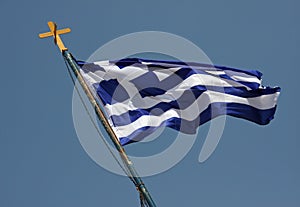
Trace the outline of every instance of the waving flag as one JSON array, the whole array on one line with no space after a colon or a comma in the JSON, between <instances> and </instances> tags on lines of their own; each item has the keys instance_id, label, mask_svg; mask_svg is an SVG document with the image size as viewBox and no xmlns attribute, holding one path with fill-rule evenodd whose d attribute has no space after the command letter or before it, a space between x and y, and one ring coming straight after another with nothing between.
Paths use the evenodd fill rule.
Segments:
<instances>
[{"instance_id":1,"label":"waving flag","mask_svg":"<svg viewBox=\"0 0 300 207\"><path fill-rule=\"evenodd\" d=\"M262 125L268 124L273 118L275 113L277 101L280 91L279 87L272 88L262 86L261 81L262 72L254 70L243 70L221 66L215 66L206 64L194 63L186 63L174 61L165 61L149 60L133 58L129 58L116 61L101 61L92 63L78 62L81 68L80 72L98 101L102 103L111 126L118 137L122 145L141 140L153 132L159 127L169 127L187 134L194 134L199 126L220 115L228 115L248 120L256 123Z\"/></svg>"}]
</instances>

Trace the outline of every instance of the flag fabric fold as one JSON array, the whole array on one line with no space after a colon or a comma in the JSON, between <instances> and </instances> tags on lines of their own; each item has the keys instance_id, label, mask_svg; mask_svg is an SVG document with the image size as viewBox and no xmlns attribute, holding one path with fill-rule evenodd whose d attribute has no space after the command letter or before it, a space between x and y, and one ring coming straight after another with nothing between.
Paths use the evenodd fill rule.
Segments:
<instances>
[{"instance_id":1,"label":"flag fabric fold","mask_svg":"<svg viewBox=\"0 0 300 207\"><path fill-rule=\"evenodd\" d=\"M120 141L122 145L142 140L160 127L169 127L186 134L195 134L199 126L220 115L227 115L242 118L261 125L266 125L273 119L276 110L277 102L280 91L280 87L264 87L261 82L262 73L256 70L242 70L228 67L197 63L185 63L177 61L166 61L150 60L134 58L128 58L116 61L102 61L91 63L76 61L80 67L80 72L95 97L103 106L110 124Z\"/></svg>"}]
</instances>

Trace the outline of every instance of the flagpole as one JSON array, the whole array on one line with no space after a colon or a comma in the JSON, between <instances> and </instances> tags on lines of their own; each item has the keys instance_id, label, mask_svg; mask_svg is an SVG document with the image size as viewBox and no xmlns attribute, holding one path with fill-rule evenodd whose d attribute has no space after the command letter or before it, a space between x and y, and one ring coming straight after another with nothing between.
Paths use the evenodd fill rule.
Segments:
<instances>
[{"instance_id":1,"label":"flagpole","mask_svg":"<svg viewBox=\"0 0 300 207\"><path fill-rule=\"evenodd\" d=\"M157 207L153 200L150 194L142 180L135 169L133 164L127 155L124 149L120 143L119 140L114 132L102 110L95 99L85 81L80 73L80 68L77 63L74 59L72 55L64 45L59 35L72 31L68 28L60 30L56 30L56 24L52 22L47 22L51 32L44 33L39 35L41 39L42 38L53 36L55 44L58 46L63 56L72 70L72 71L82 87L88 98L90 102L94 108L97 116L103 125L114 145L118 151L122 160L129 172L131 177L134 181L137 189L146 201L149 207Z\"/></svg>"}]
</instances>

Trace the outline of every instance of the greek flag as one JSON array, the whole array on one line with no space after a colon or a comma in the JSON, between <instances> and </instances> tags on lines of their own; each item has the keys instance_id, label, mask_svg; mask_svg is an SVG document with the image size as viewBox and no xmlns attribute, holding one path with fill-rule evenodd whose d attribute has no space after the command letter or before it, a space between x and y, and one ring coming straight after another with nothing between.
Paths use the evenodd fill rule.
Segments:
<instances>
[{"instance_id":1,"label":"greek flag","mask_svg":"<svg viewBox=\"0 0 300 207\"><path fill-rule=\"evenodd\" d=\"M116 61L102 61L91 63L77 61L80 68L80 72L97 100L103 107L108 118L110 124L120 141L122 145L142 140L160 127L168 127L186 134L192 134L196 133L199 126L220 115L228 115L248 120L261 125L266 125L273 119L275 112L278 98L280 91L280 87L264 87L261 83L261 79L262 73L255 70L242 70L228 67L197 63L185 63L177 61L162 61L133 58L129 58Z\"/></svg>"}]
</instances>

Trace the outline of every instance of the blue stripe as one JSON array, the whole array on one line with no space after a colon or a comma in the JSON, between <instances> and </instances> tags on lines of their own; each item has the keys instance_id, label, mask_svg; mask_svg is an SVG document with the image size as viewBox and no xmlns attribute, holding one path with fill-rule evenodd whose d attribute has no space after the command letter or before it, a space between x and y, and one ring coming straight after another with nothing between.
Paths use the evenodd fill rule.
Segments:
<instances>
[{"instance_id":1,"label":"blue stripe","mask_svg":"<svg viewBox=\"0 0 300 207\"><path fill-rule=\"evenodd\" d=\"M111 79L109 80L104 80L99 83L93 84L93 86L96 90L97 93L101 100L104 105L109 104L113 104L118 102L122 102L130 98L126 90L117 80L118 79Z\"/></svg>"},{"instance_id":2,"label":"blue stripe","mask_svg":"<svg viewBox=\"0 0 300 207\"><path fill-rule=\"evenodd\" d=\"M81 67L82 71L86 73L91 72L101 71L105 72L105 69L102 67L96 64L92 63L87 63L83 61L77 61L77 64Z\"/></svg>"},{"instance_id":3,"label":"blue stripe","mask_svg":"<svg viewBox=\"0 0 300 207\"><path fill-rule=\"evenodd\" d=\"M256 123L261 125L265 125L269 123L273 118L276 110L276 106L270 109L264 110L260 110L245 104L229 103L226 104L226 107L224 107L224 103L212 103L206 110L202 112L196 120L190 121L183 120L179 118L171 118L163 122L160 126L156 127L151 127L147 126L139 128L127 137L120 138L121 145L125 145L134 142L139 141L143 139L154 131L158 128L164 126L169 127L186 134L194 134L197 132L197 128L201 125L207 122L212 119L222 115L228 115L233 116L238 118L242 118ZM210 113L214 111L214 114Z\"/></svg>"},{"instance_id":4,"label":"blue stripe","mask_svg":"<svg viewBox=\"0 0 300 207\"><path fill-rule=\"evenodd\" d=\"M156 87L149 87L145 88L139 91L140 94L142 98L146 97L147 96L156 96L161 95L167 92L167 91L164 90L160 88Z\"/></svg>"},{"instance_id":5,"label":"blue stripe","mask_svg":"<svg viewBox=\"0 0 300 207\"><path fill-rule=\"evenodd\" d=\"M245 98L249 98L258 97L262 95L266 95L273 94L280 91L280 88L270 88L253 90L249 91L242 87L237 88L235 87L212 87L208 88L204 86L194 86L191 90L187 90L176 100L168 102L161 102L151 107L147 108L140 108L135 110L131 110L120 115L113 115L110 117L115 127L116 126L122 126L127 125L135 121L141 117L146 115L150 115L159 116L165 112L171 109L177 109L184 110L185 109L195 102L196 99L204 92L208 90L216 91L218 92L232 95Z\"/></svg>"}]
</instances>

